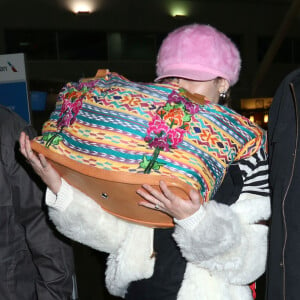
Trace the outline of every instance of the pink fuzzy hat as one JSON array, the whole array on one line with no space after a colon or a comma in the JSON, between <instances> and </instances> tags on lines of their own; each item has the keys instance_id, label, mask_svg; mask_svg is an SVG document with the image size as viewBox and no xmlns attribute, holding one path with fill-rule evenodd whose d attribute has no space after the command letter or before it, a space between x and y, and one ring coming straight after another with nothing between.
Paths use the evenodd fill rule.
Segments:
<instances>
[{"instance_id":1,"label":"pink fuzzy hat","mask_svg":"<svg viewBox=\"0 0 300 300\"><path fill-rule=\"evenodd\" d=\"M229 38L214 28L208 25L193 24L181 27L170 33L164 40L160 48L157 59L156 71L158 76L155 81L168 77L179 77L194 80L204 81L213 79L217 77L221 77L227 80L232 87L238 80L241 64L241 60L239 52L237 48Z\"/></svg>"}]
</instances>

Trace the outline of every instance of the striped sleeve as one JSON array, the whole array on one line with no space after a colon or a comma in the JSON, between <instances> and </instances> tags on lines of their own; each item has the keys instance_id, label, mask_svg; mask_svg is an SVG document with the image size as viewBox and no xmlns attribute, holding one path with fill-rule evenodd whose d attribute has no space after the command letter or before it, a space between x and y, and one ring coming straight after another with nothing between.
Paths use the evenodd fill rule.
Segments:
<instances>
[{"instance_id":1,"label":"striped sleeve","mask_svg":"<svg viewBox=\"0 0 300 300\"><path fill-rule=\"evenodd\" d=\"M268 166L267 155L263 148L261 149L249 158L243 159L238 162L239 167L242 173L243 180L244 184L243 186L242 193L249 193L262 196L269 196L270 192L268 180Z\"/></svg>"}]
</instances>

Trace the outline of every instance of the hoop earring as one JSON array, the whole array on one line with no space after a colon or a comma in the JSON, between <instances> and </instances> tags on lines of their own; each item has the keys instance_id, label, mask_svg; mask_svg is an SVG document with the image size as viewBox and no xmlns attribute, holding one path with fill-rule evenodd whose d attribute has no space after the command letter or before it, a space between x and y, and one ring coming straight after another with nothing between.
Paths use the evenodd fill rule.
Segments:
<instances>
[{"instance_id":1,"label":"hoop earring","mask_svg":"<svg viewBox=\"0 0 300 300\"><path fill-rule=\"evenodd\" d=\"M224 100L226 99L227 95L227 93L225 92L221 92L219 95L220 98Z\"/></svg>"},{"instance_id":2,"label":"hoop earring","mask_svg":"<svg viewBox=\"0 0 300 300\"><path fill-rule=\"evenodd\" d=\"M221 104L221 105L225 103L227 98L227 93L225 92L220 92L219 95L219 104Z\"/></svg>"}]
</instances>

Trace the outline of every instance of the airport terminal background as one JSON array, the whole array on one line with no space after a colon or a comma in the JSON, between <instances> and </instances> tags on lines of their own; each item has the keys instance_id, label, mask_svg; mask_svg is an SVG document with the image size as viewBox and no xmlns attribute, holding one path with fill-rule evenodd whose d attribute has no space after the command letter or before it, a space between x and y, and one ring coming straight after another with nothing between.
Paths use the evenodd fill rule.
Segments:
<instances>
[{"instance_id":1,"label":"airport terminal background","mask_svg":"<svg viewBox=\"0 0 300 300\"><path fill-rule=\"evenodd\" d=\"M108 69L119 73L134 81L152 81L155 76L155 62L157 51L162 40L168 32L179 26L196 22L210 24L225 32L237 44L242 56L242 69L239 82L231 89L232 107L267 129L267 113L277 86L286 74L300 66L300 0L139 0L84 0L93 6L90 10L84 9L78 13L74 13L72 4L80 0L0 0L0 54L24 53L26 61L26 72L29 96L41 91L46 97L45 106L37 108L32 104L31 120L38 133L54 108L56 95L65 83L84 77L93 77L99 68ZM119 299L109 295L104 286L104 272L106 255L74 242L77 276L80 300L102 300ZM264 295L264 277L258 280L257 300L262 300Z\"/></svg>"}]
</instances>

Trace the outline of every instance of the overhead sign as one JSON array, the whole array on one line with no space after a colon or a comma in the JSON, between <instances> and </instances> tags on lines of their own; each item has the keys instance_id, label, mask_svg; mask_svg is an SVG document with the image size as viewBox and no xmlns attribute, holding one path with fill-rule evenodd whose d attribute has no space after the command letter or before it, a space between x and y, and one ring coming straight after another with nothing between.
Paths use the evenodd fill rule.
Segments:
<instances>
[{"instance_id":1,"label":"overhead sign","mask_svg":"<svg viewBox=\"0 0 300 300\"><path fill-rule=\"evenodd\" d=\"M8 54L0 55L0 102L1 104L9 107L20 115L25 120L30 123L30 111L28 95L28 89L27 84L25 62L25 58L23 53L19 53L15 54Z\"/></svg>"},{"instance_id":2,"label":"overhead sign","mask_svg":"<svg viewBox=\"0 0 300 300\"><path fill-rule=\"evenodd\" d=\"M241 109L249 110L262 109L268 109L270 106L272 102L273 98L270 97L266 98L261 97L259 98L245 98L241 99Z\"/></svg>"}]
</instances>

